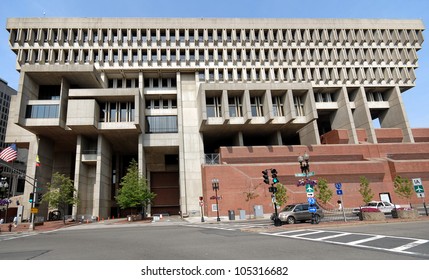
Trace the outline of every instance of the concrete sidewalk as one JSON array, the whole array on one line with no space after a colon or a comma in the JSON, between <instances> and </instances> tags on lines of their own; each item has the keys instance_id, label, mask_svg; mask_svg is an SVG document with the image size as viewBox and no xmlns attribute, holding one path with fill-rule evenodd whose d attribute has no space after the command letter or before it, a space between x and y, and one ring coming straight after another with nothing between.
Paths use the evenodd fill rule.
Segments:
<instances>
[{"instance_id":1,"label":"concrete sidewalk","mask_svg":"<svg viewBox=\"0 0 429 280\"><path fill-rule=\"evenodd\" d=\"M397 223L402 222L429 221L429 216L420 216L416 219L387 219L383 221L361 221L357 220L349 221L323 221L316 225L309 223L285 224L279 227L275 227L271 222L268 216L263 218L240 220L229 220L227 216L220 217L221 221L219 223L216 217L204 217L204 222L201 221L201 217L191 217L183 218L179 216L164 216L163 218L157 219L149 218L144 220L130 221L126 218L110 219L97 222L72 222L66 221L66 224L62 221L48 221L43 223L43 225L37 225L34 229L30 229L30 223L21 223L16 227L12 226L11 232L9 232L9 224L1 224L1 235L16 234L30 232L47 232L60 229L69 228L77 229L94 228L100 228L128 226L145 226L192 224L215 224L242 223L258 221L262 221L267 222L267 226L263 229L269 231L285 230L309 227L325 227L348 226L368 224Z\"/></svg>"}]
</instances>

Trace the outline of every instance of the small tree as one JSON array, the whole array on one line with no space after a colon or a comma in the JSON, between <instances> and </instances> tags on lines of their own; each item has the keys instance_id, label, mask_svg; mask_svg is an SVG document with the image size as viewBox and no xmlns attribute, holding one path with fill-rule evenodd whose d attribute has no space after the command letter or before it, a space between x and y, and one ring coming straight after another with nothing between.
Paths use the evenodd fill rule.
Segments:
<instances>
[{"instance_id":1,"label":"small tree","mask_svg":"<svg viewBox=\"0 0 429 280\"><path fill-rule=\"evenodd\" d=\"M407 199L408 203L410 203L411 198L413 194L414 190L412 182L407 178L404 178L398 175L394 179L394 192L399 196L403 198Z\"/></svg>"},{"instance_id":2,"label":"small tree","mask_svg":"<svg viewBox=\"0 0 429 280\"><path fill-rule=\"evenodd\" d=\"M369 202L373 199L374 194L372 193L372 189L370 188L368 179L366 177L362 176L360 178L360 185L359 192L361 195L365 204Z\"/></svg>"},{"instance_id":3,"label":"small tree","mask_svg":"<svg viewBox=\"0 0 429 280\"><path fill-rule=\"evenodd\" d=\"M250 204L251 200L255 199L260 196L256 192L256 191L258 187L259 186L255 186L251 187L249 185L249 190L247 192L243 192L245 196L245 201L248 202L249 217L250 219L250 212L251 214L250 208Z\"/></svg>"},{"instance_id":4,"label":"small tree","mask_svg":"<svg viewBox=\"0 0 429 280\"><path fill-rule=\"evenodd\" d=\"M51 182L47 183L47 187L48 191L43 195L42 202L47 202L51 208L56 208L60 210L63 216L63 221L65 225L65 215L67 208L71 205L76 205L80 202L77 195L77 191L74 187L74 183L70 178L63 174L57 172L53 174Z\"/></svg>"},{"instance_id":5,"label":"small tree","mask_svg":"<svg viewBox=\"0 0 429 280\"><path fill-rule=\"evenodd\" d=\"M132 212L135 207L141 206L146 209L147 206L152 202L156 195L155 193L151 192L147 186L147 182L145 178L140 174L138 170L138 166L137 162L133 159L128 167L126 175L122 178L120 183L121 187L118 192L118 194L115 198L118 204L121 209L132 208Z\"/></svg>"},{"instance_id":6,"label":"small tree","mask_svg":"<svg viewBox=\"0 0 429 280\"><path fill-rule=\"evenodd\" d=\"M289 198L287 194L287 190L283 184L279 183L275 186L277 187L277 192L275 193L275 197L277 206L281 207L287 203L288 198Z\"/></svg>"},{"instance_id":7,"label":"small tree","mask_svg":"<svg viewBox=\"0 0 429 280\"><path fill-rule=\"evenodd\" d=\"M316 193L317 191L316 198L319 200L325 205L326 205L328 201L332 198L333 194L333 192L329 187L326 179L320 178L319 177L317 186L315 188Z\"/></svg>"}]
</instances>

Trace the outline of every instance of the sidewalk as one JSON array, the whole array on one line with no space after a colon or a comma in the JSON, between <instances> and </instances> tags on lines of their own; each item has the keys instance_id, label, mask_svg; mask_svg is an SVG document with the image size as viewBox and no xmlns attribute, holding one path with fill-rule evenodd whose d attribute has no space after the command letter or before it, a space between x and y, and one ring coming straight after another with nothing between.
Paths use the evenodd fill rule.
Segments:
<instances>
[{"instance_id":1,"label":"sidewalk","mask_svg":"<svg viewBox=\"0 0 429 280\"><path fill-rule=\"evenodd\" d=\"M369 224L398 223L404 222L429 221L429 216L420 216L416 219L395 219L391 218L383 221L361 221L357 220L347 221L323 221L318 224L305 223L289 224L283 224L282 226L276 227L272 224L268 216L263 218L240 220L229 220L227 216L222 216L220 222L217 222L216 217L204 217L204 222L201 221L201 217L194 217L182 218L179 216L165 216L155 222L152 218L143 220L133 221L128 221L127 218L122 218L105 220L98 222L89 223L69 222L63 223L63 221L48 221L30 230L30 223L22 223L15 227L11 226L13 231L9 232L9 224L4 224L0 225L1 229L0 235L4 235L31 232L47 232L63 228L71 227L82 228L92 227L93 228L103 228L112 226L131 225L137 226L142 225L161 225L184 224L215 224L219 223L223 224L232 223L240 223L260 221L267 223L267 227L262 228L258 230L272 231L287 230L301 228L331 227L344 226L349 226ZM256 231L259 229L252 229L252 231Z\"/></svg>"}]
</instances>

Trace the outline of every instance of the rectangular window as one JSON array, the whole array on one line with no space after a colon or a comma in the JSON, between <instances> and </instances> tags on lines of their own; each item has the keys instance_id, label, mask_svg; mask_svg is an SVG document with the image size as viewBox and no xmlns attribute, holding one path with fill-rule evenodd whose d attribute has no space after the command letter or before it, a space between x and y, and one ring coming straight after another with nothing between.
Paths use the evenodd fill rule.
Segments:
<instances>
[{"instance_id":1,"label":"rectangular window","mask_svg":"<svg viewBox=\"0 0 429 280\"><path fill-rule=\"evenodd\" d=\"M237 97L229 97L228 99L229 113L230 117L242 117L242 108L241 97L235 96Z\"/></svg>"},{"instance_id":2,"label":"rectangular window","mask_svg":"<svg viewBox=\"0 0 429 280\"><path fill-rule=\"evenodd\" d=\"M221 108L221 102L220 97L208 97L206 99L207 117L222 117Z\"/></svg>"},{"instance_id":3,"label":"rectangular window","mask_svg":"<svg viewBox=\"0 0 429 280\"><path fill-rule=\"evenodd\" d=\"M251 108L252 116L263 116L263 105L261 101L261 97L257 96L253 97L251 97Z\"/></svg>"},{"instance_id":4,"label":"rectangular window","mask_svg":"<svg viewBox=\"0 0 429 280\"><path fill-rule=\"evenodd\" d=\"M280 96L273 96L272 98L273 108L273 112L274 116L279 117L284 116L283 105L282 100Z\"/></svg>"},{"instance_id":5,"label":"rectangular window","mask_svg":"<svg viewBox=\"0 0 429 280\"><path fill-rule=\"evenodd\" d=\"M304 107L304 103L302 99L302 96L293 96L295 109L298 116L304 116L305 114Z\"/></svg>"},{"instance_id":6,"label":"rectangular window","mask_svg":"<svg viewBox=\"0 0 429 280\"><path fill-rule=\"evenodd\" d=\"M177 117L178 116L147 116L146 119L146 133L178 133Z\"/></svg>"},{"instance_id":7,"label":"rectangular window","mask_svg":"<svg viewBox=\"0 0 429 280\"><path fill-rule=\"evenodd\" d=\"M26 118L58 118L59 114L59 105L28 105L26 111Z\"/></svg>"}]
</instances>

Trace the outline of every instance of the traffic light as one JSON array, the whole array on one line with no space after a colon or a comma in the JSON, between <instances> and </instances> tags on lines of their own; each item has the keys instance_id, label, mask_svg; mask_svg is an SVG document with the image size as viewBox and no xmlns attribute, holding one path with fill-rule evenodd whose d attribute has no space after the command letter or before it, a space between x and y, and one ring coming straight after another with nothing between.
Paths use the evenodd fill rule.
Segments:
<instances>
[{"instance_id":1,"label":"traffic light","mask_svg":"<svg viewBox=\"0 0 429 280\"><path fill-rule=\"evenodd\" d=\"M268 175L268 171L266 170L264 170L262 171L263 175L264 183L269 185L270 183Z\"/></svg>"},{"instance_id":2,"label":"traffic light","mask_svg":"<svg viewBox=\"0 0 429 280\"><path fill-rule=\"evenodd\" d=\"M30 193L29 200L30 203L33 203L34 199L34 193Z\"/></svg>"},{"instance_id":3,"label":"traffic light","mask_svg":"<svg viewBox=\"0 0 429 280\"><path fill-rule=\"evenodd\" d=\"M271 169L271 173L272 179L273 184L275 184L279 183L279 181L277 177L277 173L276 169Z\"/></svg>"},{"instance_id":4,"label":"traffic light","mask_svg":"<svg viewBox=\"0 0 429 280\"><path fill-rule=\"evenodd\" d=\"M35 203L36 206L41 204L43 196L43 194L41 193L35 193L36 195L35 199L34 197Z\"/></svg>"},{"instance_id":5,"label":"traffic light","mask_svg":"<svg viewBox=\"0 0 429 280\"><path fill-rule=\"evenodd\" d=\"M277 187L272 186L270 187L269 188L269 192L273 193L273 194L277 192Z\"/></svg>"}]
</instances>

